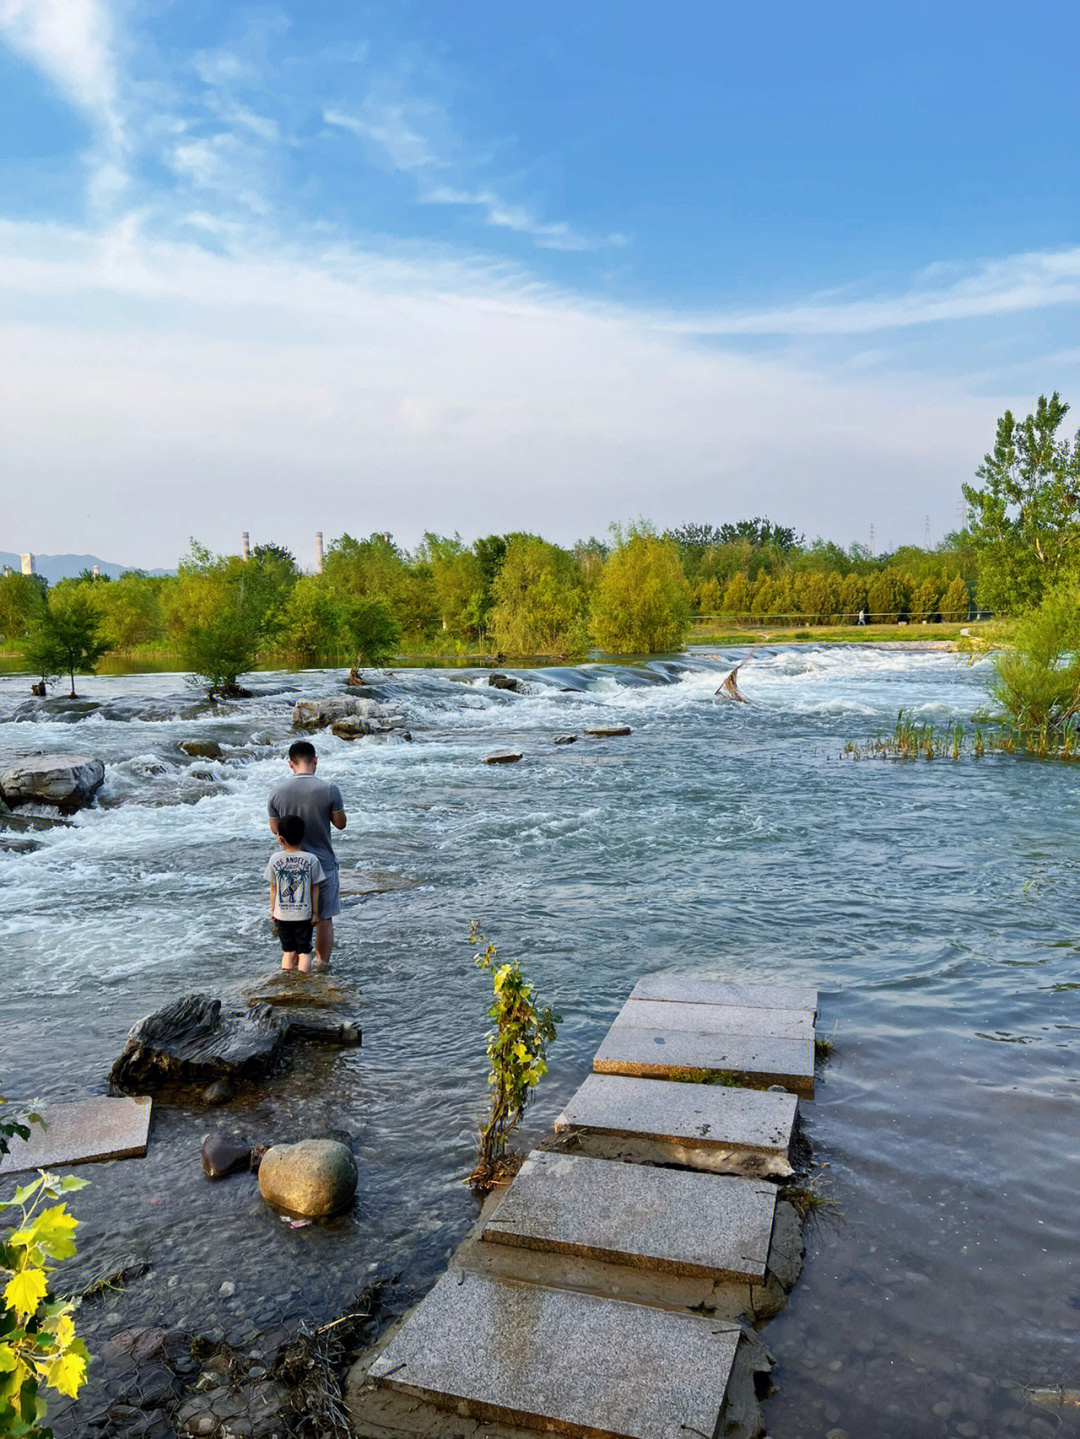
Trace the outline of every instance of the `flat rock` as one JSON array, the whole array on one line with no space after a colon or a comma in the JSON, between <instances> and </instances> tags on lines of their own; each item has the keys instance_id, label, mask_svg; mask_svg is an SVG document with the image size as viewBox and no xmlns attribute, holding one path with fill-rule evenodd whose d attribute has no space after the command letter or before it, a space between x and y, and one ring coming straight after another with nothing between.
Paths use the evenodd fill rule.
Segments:
<instances>
[{"instance_id":1,"label":"flat rock","mask_svg":"<svg viewBox=\"0 0 1080 1439\"><path fill-rule=\"evenodd\" d=\"M485 759L485 763L491 765L516 763L523 758L522 752L511 750L501 750L488 755Z\"/></svg>"},{"instance_id":2,"label":"flat rock","mask_svg":"<svg viewBox=\"0 0 1080 1439\"><path fill-rule=\"evenodd\" d=\"M0 1156L0 1174L5 1175L38 1168L51 1168L112 1159L141 1156L146 1154L152 1102L148 1095L116 1098L103 1096L65 1103L44 1105L38 1111L48 1127L44 1130L32 1124L30 1139L10 1138L9 1154Z\"/></svg>"},{"instance_id":3,"label":"flat rock","mask_svg":"<svg viewBox=\"0 0 1080 1439\"><path fill-rule=\"evenodd\" d=\"M811 987L781 984L774 985L738 984L715 980L701 979L691 974L665 972L644 977L638 981L630 995L631 999L789 1010L805 1010L816 1016L818 1000L818 991Z\"/></svg>"},{"instance_id":4,"label":"flat rock","mask_svg":"<svg viewBox=\"0 0 1080 1439\"><path fill-rule=\"evenodd\" d=\"M318 699L300 700L293 706L292 721L295 727L312 730L327 727L346 720L366 721L372 728L357 728L356 733L371 733L404 726L405 718L375 698L354 696L335 696Z\"/></svg>"},{"instance_id":5,"label":"flat rock","mask_svg":"<svg viewBox=\"0 0 1080 1439\"><path fill-rule=\"evenodd\" d=\"M660 1168L533 1150L482 1232L484 1240L620 1263L672 1274L700 1275L715 1279L760 1281L764 1280L777 1192L774 1185L749 1179Z\"/></svg>"},{"instance_id":6,"label":"flat rock","mask_svg":"<svg viewBox=\"0 0 1080 1439\"><path fill-rule=\"evenodd\" d=\"M409 875L397 871L376 869L364 870L343 870L339 871L340 892L344 895L365 896L410 890L419 886L421 881Z\"/></svg>"},{"instance_id":7,"label":"flat rock","mask_svg":"<svg viewBox=\"0 0 1080 1439\"><path fill-rule=\"evenodd\" d=\"M588 727L584 729L584 734L590 737L599 738L617 737L631 734L631 727L627 725L608 725Z\"/></svg>"},{"instance_id":8,"label":"flat rock","mask_svg":"<svg viewBox=\"0 0 1080 1439\"><path fill-rule=\"evenodd\" d=\"M24 757L0 766L0 797L9 805L36 803L55 805L64 810L74 809L88 803L104 781L104 762L91 756L76 754L45 754Z\"/></svg>"},{"instance_id":9,"label":"flat rock","mask_svg":"<svg viewBox=\"0 0 1080 1439\"><path fill-rule=\"evenodd\" d=\"M279 968L268 973L257 980L240 985L237 992L248 1006L264 1004L284 1008L338 1008L355 999L355 994L338 984L335 975L313 972L304 975L297 971L284 971Z\"/></svg>"},{"instance_id":10,"label":"flat rock","mask_svg":"<svg viewBox=\"0 0 1080 1439\"><path fill-rule=\"evenodd\" d=\"M621 1439L687 1439L690 1434L713 1436L717 1431L740 1336L739 1326L725 1322L541 1286L498 1281L459 1270L443 1276L367 1371L373 1380L486 1422L509 1422L579 1437L617 1436Z\"/></svg>"},{"instance_id":11,"label":"flat rock","mask_svg":"<svg viewBox=\"0 0 1080 1439\"><path fill-rule=\"evenodd\" d=\"M221 1078L253 1080L265 1074L275 1061L288 1033L288 1019L275 1008L264 1004L249 1006L238 999L227 1006L219 999L198 993L184 996L139 1021L130 1031L125 1049L112 1068L109 1078L111 1086L123 1092L153 1090L172 1083L208 1083Z\"/></svg>"},{"instance_id":12,"label":"flat rock","mask_svg":"<svg viewBox=\"0 0 1080 1439\"><path fill-rule=\"evenodd\" d=\"M179 742L179 749L192 758L219 759L223 757L223 750L220 744L212 740L190 740Z\"/></svg>"},{"instance_id":13,"label":"flat rock","mask_svg":"<svg viewBox=\"0 0 1080 1439\"><path fill-rule=\"evenodd\" d=\"M593 1071L599 1073L683 1080L719 1079L758 1088L779 1085L812 1099L814 1072L814 1041L763 1036L720 1035L693 1031L628 1026L611 1028L594 1058Z\"/></svg>"},{"instance_id":14,"label":"flat rock","mask_svg":"<svg viewBox=\"0 0 1080 1439\"><path fill-rule=\"evenodd\" d=\"M758 1035L805 1039L812 1039L814 1034L813 1014L808 1010L773 1009L761 1007L636 999L630 998L613 1022L619 1026L634 1026L655 1029L679 1029L722 1034Z\"/></svg>"},{"instance_id":15,"label":"flat rock","mask_svg":"<svg viewBox=\"0 0 1080 1439\"><path fill-rule=\"evenodd\" d=\"M573 1133L584 1148L592 1139L607 1140L609 1155L650 1162L673 1163L716 1172L752 1172L785 1176L791 1172L788 1157L798 1099L792 1094L613 1075L590 1074L555 1122L555 1134Z\"/></svg>"}]
</instances>

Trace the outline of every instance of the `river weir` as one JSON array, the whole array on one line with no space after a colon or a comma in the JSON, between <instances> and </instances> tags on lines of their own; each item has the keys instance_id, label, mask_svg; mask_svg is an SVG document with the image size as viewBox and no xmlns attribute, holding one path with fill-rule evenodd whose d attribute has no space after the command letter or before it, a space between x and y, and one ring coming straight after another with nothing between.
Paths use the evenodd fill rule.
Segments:
<instances>
[{"instance_id":1,"label":"river weir","mask_svg":"<svg viewBox=\"0 0 1080 1439\"><path fill-rule=\"evenodd\" d=\"M81 1169L79 1256L61 1273L66 1288L93 1291L78 1315L98 1364L76 1410L55 1409L57 1435L76 1435L128 1383L117 1337L161 1327L266 1356L298 1323L326 1324L379 1280L388 1321L428 1292L478 1215L466 1185L485 1094L486 991L464 940L472 917L565 1017L520 1142L533 1147L581 1090L612 1024L642 975L676 973L819 989L817 1031L832 1047L804 1113L818 1193L830 1202L807 1225L805 1268L787 1306L767 1327L775 1390L762 1407L772 1439L1080 1434L1080 1411L1046 1397L1075 1391L1080 1358L1075 1222L1079 1151L1077 868L1080 771L998 754L960 760L849 762L842 748L891 729L900 708L940 724L966 721L985 701L985 670L947 653L865 647L762 647L738 673L745 706L715 696L740 653L516 671L517 690L490 687L478 671L405 671L379 681L413 735L345 739L319 731L320 774L341 786L350 820L337 848L343 871L391 871L409 882L384 892L358 881L339 921L335 971L362 993L363 1048L298 1047L286 1066L216 1110L195 1093L155 1107L147 1156ZM0 919L6 956L0 1084L16 1101L72 1101L98 1095L134 1021L185 994L252 981L279 961L263 914L267 792L281 779L294 702L343 692L339 673L258 674L250 700L208 706L174 674L80 680L81 701L31 700L25 675L0 679L0 752L88 752L106 764L94 805L66 818L27 806L0 821ZM206 1132L228 1126L256 1145L325 1135L349 1144L360 1176L355 1207L339 1217L294 1230L265 1205L250 1174L208 1182L198 1156ZM629 726L629 735L586 739L586 729ZM486 766L496 750L520 751L520 763ZM217 745L213 758L180 747Z\"/></svg>"}]
</instances>

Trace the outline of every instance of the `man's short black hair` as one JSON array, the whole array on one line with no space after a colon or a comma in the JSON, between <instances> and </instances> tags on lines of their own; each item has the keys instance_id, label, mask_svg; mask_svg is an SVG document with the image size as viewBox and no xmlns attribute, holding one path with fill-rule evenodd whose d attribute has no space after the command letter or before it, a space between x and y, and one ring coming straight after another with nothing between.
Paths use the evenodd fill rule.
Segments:
<instances>
[{"instance_id":1,"label":"man's short black hair","mask_svg":"<svg viewBox=\"0 0 1080 1439\"><path fill-rule=\"evenodd\" d=\"M289 761L298 761L310 763L316 759L316 751L314 746L309 740L297 740L291 744L288 753Z\"/></svg>"},{"instance_id":2,"label":"man's short black hair","mask_svg":"<svg viewBox=\"0 0 1080 1439\"><path fill-rule=\"evenodd\" d=\"M302 842L305 832L305 822L299 815L286 815L281 817L278 823L278 834L289 846L297 846Z\"/></svg>"}]
</instances>

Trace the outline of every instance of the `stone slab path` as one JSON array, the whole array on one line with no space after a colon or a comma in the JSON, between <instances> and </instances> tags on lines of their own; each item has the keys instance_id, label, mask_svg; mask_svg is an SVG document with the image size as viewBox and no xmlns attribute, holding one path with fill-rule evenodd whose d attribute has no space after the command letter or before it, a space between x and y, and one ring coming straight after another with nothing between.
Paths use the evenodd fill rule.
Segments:
<instances>
[{"instance_id":1,"label":"stone slab path","mask_svg":"<svg viewBox=\"0 0 1080 1439\"><path fill-rule=\"evenodd\" d=\"M152 1102L148 1096L122 1098L98 1097L67 1103L45 1105L38 1111L48 1127L44 1130L32 1124L30 1140L11 1138L9 1154L0 1156L0 1175L4 1176L39 1168L57 1168L89 1162L146 1155Z\"/></svg>"},{"instance_id":2,"label":"stone slab path","mask_svg":"<svg viewBox=\"0 0 1080 1439\"><path fill-rule=\"evenodd\" d=\"M460 1270L444 1275L369 1369L371 1379L444 1403L450 1398L458 1410L475 1418L555 1429L572 1436L617 1436L621 1439L688 1439L688 1435L715 1435L740 1335L739 1325L535 1285L496 1281Z\"/></svg>"},{"instance_id":3,"label":"stone slab path","mask_svg":"<svg viewBox=\"0 0 1080 1439\"><path fill-rule=\"evenodd\" d=\"M811 1098L813 1094L814 1068L814 1039L801 1040L766 1036L726 1035L686 1030L658 1030L634 1026L616 1026L611 1029L594 1058L594 1072L600 1073L685 1080L719 1078L762 1089L776 1084Z\"/></svg>"},{"instance_id":4,"label":"stone slab path","mask_svg":"<svg viewBox=\"0 0 1080 1439\"><path fill-rule=\"evenodd\" d=\"M635 999L630 998L614 1021L615 1026L627 1027L634 1026L657 1030L674 1029L735 1035L806 1039L814 1037L814 1023L812 1011L806 1010Z\"/></svg>"},{"instance_id":5,"label":"stone slab path","mask_svg":"<svg viewBox=\"0 0 1080 1439\"><path fill-rule=\"evenodd\" d=\"M776 1202L776 1186L740 1178L669 1170L533 1150L483 1231L484 1240L605 1260L668 1273L760 1281L764 1280Z\"/></svg>"},{"instance_id":6,"label":"stone slab path","mask_svg":"<svg viewBox=\"0 0 1080 1439\"><path fill-rule=\"evenodd\" d=\"M790 1173L788 1157L798 1102L793 1094L612 1075L590 1074L555 1122L555 1134L576 1133L583 1148L592 1140L622 1141L621 1146L608 1148L612 1157L685 1165L690 1168L720 1172Z\"/></svg>"},{"instance_id":7,"label":"stone slab path","mask_svg":"<svg viewBox=\"0 0 1080 1439\"><path fill-rule=\"evenodd\" d=\"M774 1009L806 1010L816 1016L818 991L810 987L786 985L747 985L698 979L691 975L665 973L643 977L635 986L631 994L631 999L669 1001L681 1003L730 1005Z\"/></svg>"}]
</instances>

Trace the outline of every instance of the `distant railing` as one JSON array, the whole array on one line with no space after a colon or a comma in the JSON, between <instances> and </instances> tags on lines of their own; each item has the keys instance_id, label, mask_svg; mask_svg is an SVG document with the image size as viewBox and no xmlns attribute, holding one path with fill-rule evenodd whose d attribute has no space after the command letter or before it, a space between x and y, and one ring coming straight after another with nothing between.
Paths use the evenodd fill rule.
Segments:
<instances>
[{"instance_id":1,"label":"distant railing","mask_svg":"<svg viewBox=\"0 0 1080 1439\"><path fill-rule=\"evenodd\" d=\"M906 610L891 612L835 612L825 616L800 612L770 612L763 614L748 612L728 612L709 614L693 614L694 624L715 622L729 625L758 626L789 624L824 626L836 625L855 626L874 624L905 624L966 623L973 619L987 619L992 617L989 611L968 609L967 613L942 616L938 611L928 613Z\"/></svg>"}]
</instances>

